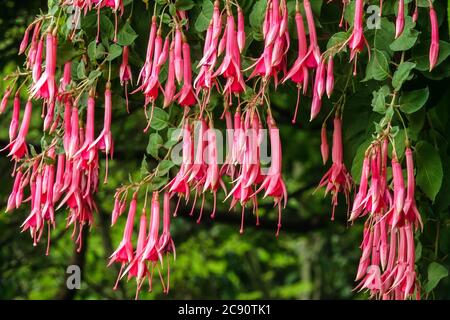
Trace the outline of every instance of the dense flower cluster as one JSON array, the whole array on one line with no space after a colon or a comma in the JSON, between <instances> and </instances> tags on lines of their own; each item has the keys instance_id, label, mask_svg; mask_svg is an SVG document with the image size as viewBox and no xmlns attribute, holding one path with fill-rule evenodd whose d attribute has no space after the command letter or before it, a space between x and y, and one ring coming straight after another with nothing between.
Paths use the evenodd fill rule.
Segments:
<instances>
[{"instance_id":1,"label":"dense flower cluster","mask_svg":"<svg viewBox=\"0 0 450 320\"><path fill-rule=\"evenodd\" d=\"M198 197L202 198L197 222L201 222L206 194L213 193L212 219L216 214L217 193L220 187L231 201L230 210L240 203L242 210L240 233L244 231L245 209L249 203L259 225L258 196L271 197L278 210L277 237L281 227L281 209L286 206L288 195L282 172L282 149L279 131L271 111L268 89L290 81L296 85L298 98L292 123L296 122L301 94L312 96L310 116L311 122L320 114L324 93L330 99L335 88L334 56L348 48L354 76L357 71L358 55L369 46L364 34L364 0L355 0L354 19L347 39L322 53L319 46L314 15L310 1L296 2L294 17L298 41L298 53L294 62L289 64L288 53L292 48L288 26L290 17L286 0L268 0L262 28L264 50L247 70L242 70L241 62L246 46L245 18L242 8L234 2L216 0L204 40L202 55L194 69L198 74L193 78L191 48L185 33L189 23L187 12L178 9L171 17L170 31L162 27L162 17L154 13L151 19L147 51L132 94L141 93L145 99L146 131L151 128L155 104L162 100L164 109L175 104L183 108L182 129L182 162L176 174L162 190L151 190L150 215L147 214L148 186L140 217L137 244L132 243L139 194L148 182L117 189L112 217L112 226L129 206L122 242L110 258L110 264L119 263L121 267L117 282L125 276L136 279L137 287L136 297L147 278L151 287L155 268L160 278L165 292L169 292L170 254L175 258L175 246L170 231L170 199L178 195L178 204L172 214L176 216L181 198L188 202L194 192L191 216L194 212ZM5 112L12 94L14 98L9 134L10 143L4 148L15 165L13 173L14 183L7 205L8 212L21 206L23 202L30 201L31 211L22 225L23 231L29 230L36 246L47 224L50 243L50 230L56 226L55 209L68 207L67 227L73 226L73 237L81 249L83 228L92 224L96 207L94 198L99 182L99 150L106 154L105 184L108 177L108 160L112 158L114 146L111 130L112 118L111 67L104 88L104 128L96 135L94 124L101 72L94 78L77 82L72 79L72 61L57 61L58 42L62 40L58 22L54 17L40 16L26 30L18 52L26 55L25 72L27 80L15 88L21 74L16 75L4 95L0 105L0 113ZM400 158L393 147L391 160L392 184L388 175L389 133L372 143L364 160L359 189L351 206L353 181L344 163L342 106L337 106L333 123L332 164L318 185L332 195L333 219L339 193L343 193L349 206L350 222L366 216L361 258L356 279L360 283L357 288L369 290L372 296L382 299L407 299L420 292L415 270L414 231L423 225L415 201L415 185L413 155L409 145L406 151L407 188L404 181ZM113 11L115 18L115 33L113 42L117 42L118 18L124 11L123 0L66 0L61 5L75 8L74 21L75 25L91 10L97 10L97 44L100 40L100 21L102 10ZM212 116L208 109L213 88L223 95L224 107L222 116L225 120L230 143L224 164L219 167L217 137ZM32 118L32 108L41 102L44 136L41 153L31 150L26 141ZM429 55L430 71L437 65L439 56L439 36L437 15L430 0L431 43ZM129 62L130 46L123 46L119 74L120 84L125 87L126 106L128 111L128 86L134 83ZM405 1L398 1L394 38L400 37L405 30ZM268 131L271 154L270 168L264 168L261 162L261 148L264 128ZM326 121L321 130L321 152L324 164L329 160ZM20 89L26 85L29 93L21 121ZM163 192L163 226L160 234L160 205L159 196ZM250 81L254 81L253 95L244 97ZM167 68L167 76L162 84L161 70ZM163 276L163 266L167 266L167 283ZM73 39L75 32L65 35L69 41ZM342 0L344 12L350 1ZM307 19L308 42L303 13ZM417 20L417 4L412 19ZM228 189L224 177L231 181Z\"/></svg>"}]
</instances>

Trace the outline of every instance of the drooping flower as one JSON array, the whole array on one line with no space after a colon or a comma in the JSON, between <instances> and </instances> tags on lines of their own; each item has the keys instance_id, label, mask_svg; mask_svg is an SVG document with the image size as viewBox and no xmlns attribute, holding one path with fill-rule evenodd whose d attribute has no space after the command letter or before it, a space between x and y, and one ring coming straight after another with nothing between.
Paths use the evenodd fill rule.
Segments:
<instances>
[{"instance_id":1,"label":"drooping flower","mask_svg":"<svg viewBox=\"0 0 450 320\"><path fill-rule=\"evenodd\" d=\"M32 103L30 99L26 104L24 114L21 125L19 131L17 135L3 150L8 149L8 147L10 151L8 156L12 156L12 158L16 161L20 160L28 151L28 148L26 142L26 137L28 133L32 112Z\"/></svg>"},{"instance_id":2,"label":"drooping flower","mask_svg":"<svg viewBox=\"0 0 450 320\"><path fill-rule=\"evenodd\" d=\"M128 45L123 47L122 58L122 62L120 66L119 73L119 77L121 85L125 87L126 107L127 112L129 113L128 92L128 84L131 83L132 85L132 75L131 68L128 61L129 53L129 49Z\"/></svg>"},{"instance_id":3,"label":"drooping flower","mask_svg":"<svg viewBox=\"0 0 450 320\"><path fill-rule=\"evenodd\" d=\"M127 219L124 231L123 237L118 247L110 257L110 262L109 260L108 267L114 263L122 263L121 269L118 276L118 281L121 277L121 274L126 263L130 263L134 257L133 249L132 240L133 229L136 211L137 203L137 194L135 193L130 203L129 208Z\"/></svg>"},{"instance_id":4,"label":"drooping flower","mask_svg":"<svg viewBox=\"0 0 450 320\"><path fill-rule=\"evenodd\" d=\"M429 15L430 13L431 33L431 42L429 56L430 68L430 72L433 70L436 65L438 61L440 48L439 37L439 27L437 15L435 10L430 0L430 10Z\"/></svg>"},{"instance_id":5,"label":"drooping flower","mask_svg":"<svg viewBox=\"0 0 450 320\"><path fill-rule=\"evenodd\" d=\"M333 145L332 148L332 166L319 183L319 188L325 187L325 193L331 192L332 196L332 203L333 207L331 220L334 220L334 215L335 209L338 204L338 194L342 192L346 199L347 203L349 203L349 196L352 186L352 179L343 162L343 153L342 130L342 122L341 118L337 116L334 120Z\"/></svg>"},{"instance_id":6,"label":"drooping flower","mask_svg":"<svg viewBox=\"0 0 450 320\"><path fill-rule=\"evenodd\" d=\"M397 39L403 32L405 24L405 13L404 9L405 3L404 5L404 0L399 0L398 3L398 8L396 22L395 38Z\"/></svg>"}]
</instances>

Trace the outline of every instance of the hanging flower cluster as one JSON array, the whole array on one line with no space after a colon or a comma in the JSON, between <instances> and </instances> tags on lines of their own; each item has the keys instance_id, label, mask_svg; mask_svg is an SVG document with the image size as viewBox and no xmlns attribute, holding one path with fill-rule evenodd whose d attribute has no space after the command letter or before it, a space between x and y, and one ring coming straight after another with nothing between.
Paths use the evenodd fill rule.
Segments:
<instances>
[{"instance_id":1,"label":"hanging flower cluster","mask_svg":"<svg viewBox=\"0 0 450 320\"><path fill-rule=\"evenodd\" d=\"M360 281L357 289L369 291L371 295L380 299L406 299L415 295L420 299L420 290L415 271L415 254L414 231L423 227L421 217L415 202L415 184L413 154L411 148L407 147L405 153L407 178L406 189L401 163L393 147L392 152L391 168L392 172L392 185L388 180L388 160L389 138L384 138L373 143L367 151L364 159L359 189L355 197L350 219L353 223L357 218L367 216L361 248L362 252L357 274L356 281Z\"/></svg>"},{"instance_id":2,"label":"hanging flower cluster","mask_svg":"<svg viewBox=\"0 0 450 320\"><path fill-rule=\"evenodd\" d=\"M289 30L289 12L286 0L268 0L262 25L263 51L245 71L241 66L246 46L246 35L243 9L236 2L216 0L197 65L192 67L191 48L188 40L189 18L185 10L176 10L169 15L169 30L163 25L164 11L158 16L155 9L151 19L147 50L132 94L143 94L147 125L145 132L151 128L156 104L161 102L164 108L183 108L181 127L182 159L179 169L167 185L149 191L148 186L158 171L158 167L140 181L117 189L112 217L113 226L129 206L123 237L116 251L112 253L109 264L117 263L121 266L115 288L123 277L137 280L136 298L147 278L151 289L156 268L166 294L170 290L170 254L175 258L175 246L170 231L170 200L177 195L178 202L173 213L175 217L182 197L188 203L193 193L191 217L194 213L198 197L202 199L197 222L201 223L206 195L211 192L213 198L212 219L216 214L217 193L221 187L233 210L239 202L242 210L240 232L244 233L245 207L250 204L259 225L258 198L271 198L278 209L277 237L281 227L281 209L286 206L288 195L282 172L282 142L270 105L269 89L291 81L297 86L297 102L292 122L296 123L301 95L311 95L310 121L320 115L324 93L330 100L335 89L334 63L336 55L348 49L353 77L357 75L358 57L366 47L370 49L364 34L364 0L355 0L353 23L347 38L321 53L311 1L303 0L303 7L296 1L294 21L298 40L298 53L293 63L289 64L288 53L292 51ZM83 228L92 224L96 207L94 198L99 182L99 151L105 152L105 184L108 178L108 161L113 157L114 145L111 131L112 117L111 62L106 59L87 77L77 82L73 78L72 61L57 61L59 41L83 40L83 34L75 32L60 33L59 16L44 15L39 17L27 28L18 53L27 55L24 71L10 75L11 82L0 103L0 114L6 111L10 97L14 95L12 117L9 129L9 143L4 149L15 164L13 173L14 183L7 205L8 212L21 206L23 202L31 201L31 212L22 225L23 231L29 230L36 246L47 223L50 244L50 229L55 227L55 210L66 206L69 210L66 227L73 226L73 236L81 249ZM350 222L366 216L361 258L356 280L361 282L357 288L370 290L371 296L382 299L407 299L420 292L415 270L414 232L423 225L415 203L415 186L413 156L409 145L406 151L407 188L405 184L400 160L393 147L391 162L393 177L389 184L388 167L389 132L376 140L366 152L359 189L351 206L350 199L353 187L353 180L345 165L342 134L344 98L338 100L323 124L321 132L321 152L324 165L329 161L326 121L334 112L331 166L318 185L332 195L332 220L340 192L345 196L349 209ZM134 83L129 61L130 47L117 45L119 17L125 12L122 0L66 0L59 6L76 8L73 19L75 25L92 10L97 10L97 45L101 39L101 13L112 10L115 18L115 34L112 43L120 48L122 56L117 77L125 88L126 108L129 112L128 87ZM229 146L224 164L220 167L217 133L209 106L213 89L221 94L224 102L222 117L225 121ZM41 153L31 150L26 141L32 118L33 105L42 104L42 112L44 136ZM439 27L436 13L430 0L431 43L429 55L430 71L437 65L439 57ZM395 28L395 38L401 37L405 29L406 3L399 0ZM103 130L95 133L95 115L99 100L98 87L103 87L104 115ZM146 188L136 244L132 243L139 193ZM262 165L262 148L265 130L270 141L271 160L269 169ZM28 98L21 121L21 89L28 85ZM160 193L163 193L163 226L160 234ZM342 0L343 13L340 25L344 28L344 12L351 1ZM109 65L107 81L101 82L107 61ZM147 214L147 199L151 191L150 215ZM302 11L305 15L309 38L308 42ZM418 13L417 4L412 19L417 21ZM167 70L167 77L162 81L162 69ZM80 56L81 63L87 63L85 54ZM21 76L26 80L15 87ZM163 268L167 269L166 282L163 275Z\"/></svg>"}]
</instances>

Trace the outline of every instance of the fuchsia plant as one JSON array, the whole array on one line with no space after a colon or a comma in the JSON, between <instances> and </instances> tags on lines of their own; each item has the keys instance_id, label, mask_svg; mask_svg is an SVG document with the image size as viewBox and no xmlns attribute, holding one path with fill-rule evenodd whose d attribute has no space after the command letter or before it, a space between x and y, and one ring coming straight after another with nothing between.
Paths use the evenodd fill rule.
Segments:
<instances>
[{"instance_id":1,"label":"fuchsia plant","mask_svg":"<svg viewBox=\"0 0 450 320\"><path fill-rule=\"evenodd\" d=\"M179 138L183 156L178 171L166 185L153 188L152 183L161 169L159 165L139 181L117 188L111 222L114 226L129 206L122 240L110 257L109 265L117 262L121 266L114 289L123 277L136 280L136 299L147 278L151 291L153 277L156 270L166 294L170 290L170 259L177 257L171 231L171 215L176 216L183 197L187 206L194 193L191 212L194 216L198 197L201 201L197 222L202 222L206 195L212 193L213 203L210 218L216 217L218 189L223 189L231 210L241 205L240 233L244 233L246 208L249 204L258 226L260 199L270 198L277 209L278 218L276 237L280 234L283 208L287 207L288 193L282 170L282 140L270 102L270 91L290 80L297 86L297 101L292 122L296 123L301 95L311 98L310 122L320 117L325 93L334 105L322 125L320 150L324 166L329 160L327 121L334 114L331 165L317 186L332 195L332 221L342 193L348 205L348 220L353 223L360 218L366 218L356 279L359 283L354 290L366 290L376 299L397 299L420 298L420 286L415 267L415 232L424 227L415 199L416 184L413 152L407 138L405 159L394 149L394 131L388 118L365 153L358 190L351 202L354 183L344 161L343 115L348 79L344 89L335 78L335 67L343 63L342 54L349 48L348 61L352 62L350 77L357 75L358 58L367 46L369 60L371 51L364 32L364 0L355 0L353 22L346 39L321 52L311 0L303 0L303 7L296 1L294 18L290 16L287 0L267 0L262 26L263 50L253 61L245 54L247 43L244 9L234 2L215 0L199 58L190 56L195 44L188 42L189 14L183 9L159 17L155 6L151 21L146 53L132 94L143 94L147 125L144 131L152 129L156 105L160 104L165 108L182 109ZM39 242L47 223L48 236L47 255L49 251L51 229L56 225L55 211L64 207L68 210L66 227L73 226L72 237L81 250L84 229L92 225L97 208L94 199L99 186L100 151L105 153L105 184L108 179L109 162L114 154L112 72L111 61L106 59L82 79L73 79L73 60L59 61L60 42L85 41L77 31L62 33L60 19L51 15L39 17L26 28L18 53L27 55L24 72L15 74L1 101L0 114L6 112L11 95L15 95L9 130L9 144L3 149L14 163L12 190L5 210L9 212L30 201L30 213L21 226L23 231L30 231L34 246ZM119 46L118 25L125 10L123 0L66 0L61 5L76 8L75 19L79 20L91 10L97 10L97 35L95 45L103 41ZM223 111L229 144L224 165L220 166L218 132L215 128L213 112L209 109L214 89L223 96ZM52 139L42 143L40 154L28 146L27 137L32 121L33 109L42 106L43 129ZM132 69L129 62L130 45L121 45L122 57L118 70L118 78L125 91L126 109L129 113L128 86L133 84ZM436 12L430 0L431 45L429 52L430 72L439 62L439 26ZM114 39L101 39L100 18L108 9L115 17ZM408 3L398 1L394 38L404 34ZM140 216L137 242L132 244L139 196L144 190L145 198ZM267 169L261 159L265 129L270 143L271 162ZM290 19L295 26L298 40L296 57L291 59ZM96 133L96 113L104 105L103 128ZM21 89L28 87L27 103L21 113ZM160 193L163 197L162 233L160 233ZM343 13L340 27L344 27L344 12L351 1L342 0ZM399 92L395 89L391 107L395 107ZM178 199L173 215L170 204L177 195ZM88 63L84 53L76 65ZM26 80L16 88L16 83L23 74ZM149 219L147 204L149 192L151 196ZM169 16L169 31L162 23ZM343 95L337 101L333 98L337 91ZM416 3L413 20L417 20L418 8ZM249 62L247 70L242 70L243 61ZM406 185L402 165L406 162ZM162 72L164 68L168 73L163 81Z\"/></svg>"}]
</instances>

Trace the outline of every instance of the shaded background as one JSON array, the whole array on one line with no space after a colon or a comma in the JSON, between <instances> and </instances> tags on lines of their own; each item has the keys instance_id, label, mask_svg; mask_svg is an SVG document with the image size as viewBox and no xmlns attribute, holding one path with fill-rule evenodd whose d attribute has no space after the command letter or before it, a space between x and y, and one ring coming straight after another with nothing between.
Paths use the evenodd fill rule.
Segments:
<instances>
[{"instance_id":1,"label":"shaded background","mask_svg":"<svg viewBox=\"0 0 450 320\"><path fill-rule=\"evenodd\" d=\"M229 212L226 206L221 206L214 222L206 216L200 226L187 214L190 208L185 208L174 221L173 234L177 250L177 261L171 264L171 293L167 296L162 294L160 284L155 280L154 293L147 293L145 287L141 294L142 299L189 299L193 298L242 299L355 299L367 296L352 292L360 251L358 247L362 237L362 220L350 227L346 225L346 208L343 198L336 214L336 222L330 222L331 211L329 198L323 199L322 192L312 193L325 171L320 159L320 120L309 125L306 107L310 101L302 102L299 125L291 125L291 115L296 97L296 89L287 87L272 95L272 99L283 140L284 170L290 197L288 206L283 212L283 226L280 238L276 239L276 210L271 209L271 202L262 202L262 225L257 228L251 214L247 213L245 234L239 235L240 210ZM57 230L53 232L50 257L45 256L45 240L34 248L28 233L20 233L20 225L27 215L27 205L9 215L3 213L12 183L10 175L12 166L3 152L0 158L0 260L0 299L126 299L134 297L134 282L128 283L123 282L117 291L112 290L118 270L114 267L106 268L108 258L121 240L124 218L113 228L109 227L115 187L127 180L128 173L137 174L148 142L148 134L140 133L144 126L142 108L138 98L132 102L132 115L124 114L123 97L114 97L114 120L115 160L110 163L109 184L100 187L97 197L99 212L95 216L95 224L85 237L83 251L76 254L70 235L65 229L64 211L57 213ZM46 1L17 1L7 0L2 2L0 13L0 72L1 78L23 61L16 53L25 27L41 9L46 7ZM350 167L357 148L373 130L371 123L370 97L377 84L367 83L348 99L351 110L343 117L352 129L345 130L346 163ZM436 244L433 236L423 239L423 250L431 255L437 250L437 258L448 267L449 228L446 224L440 226L440 242ZM82 270L82 290L69 291L65 285L66 267L72 264L78 264ZM432 93L431 104L437 105L442 98L442 92L448 91L448 79L431 80L418 78L418 83L428 81ZM141 21L137 49L145 51L149 18L144 10L136 10L135 21ZM450 298L450 285L446 278L429 298ZM7 133L10 115L0 117L0 147L7 144ZM41 123L37 120L31 127L28 143L39 144ZM340 17L336 6L324 6L322 14L335 23ZM421 273L425 277L428 261L418 263ZM431 235L435 234L434 226L428 226ZM449 136L445 124L442 135ZM441 210L448 216L448 206ZM448 107L448 96L443 103ZM5 86L1 81L2 93ZM207 203L206 212L211 209Z\"/></svg>"}]
</instances>

